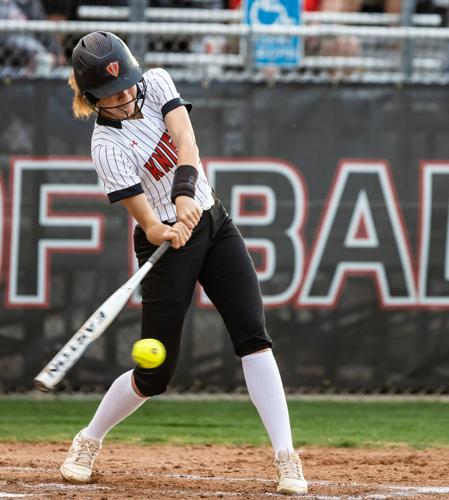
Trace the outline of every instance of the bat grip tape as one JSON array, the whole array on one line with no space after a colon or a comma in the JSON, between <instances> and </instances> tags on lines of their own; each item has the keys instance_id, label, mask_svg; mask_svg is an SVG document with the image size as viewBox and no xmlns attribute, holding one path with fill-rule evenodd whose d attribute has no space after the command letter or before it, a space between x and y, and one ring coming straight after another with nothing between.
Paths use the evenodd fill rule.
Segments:
<instances>
[{"instance_id":1,"label":"bat grip tape","mask_svg":"<svg viewBox=\"0 0 449 500\"><path fill-rule=\"evenodd\" d=\"M171 241L164 241L154 252L149 258L148 261L149 262L154 265L162 256L168 249L171 245Z\"/></svg>"}]
</instances>

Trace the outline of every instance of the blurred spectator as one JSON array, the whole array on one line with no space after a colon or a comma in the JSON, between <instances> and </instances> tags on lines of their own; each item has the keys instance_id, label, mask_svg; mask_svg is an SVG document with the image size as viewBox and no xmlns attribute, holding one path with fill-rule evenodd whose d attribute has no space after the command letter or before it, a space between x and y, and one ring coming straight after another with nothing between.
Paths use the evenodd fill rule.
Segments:
<instances>
[{"instance_id":1,"label":"blurred spectator","mask_svg":"<svg viewBox=\"0 0 449 500\"><path fill-rule=\"evenodd\" d=\"M108 6L113 7L128 6L130 0L42 0L43 5L47 13L49 19L56 20L78 20L77 11L78 7L82 5L95 6Z\"/></svg>"},{"instance_id":2,"label":"blurred spectator","mask_svg":"<svg viewBox=\"0 0 449 500\"><path fill-rule=\"evenodd\" d=\"M447 25L448 8L447 3L445 7L441 2L431 0L416 0L416 14L439 14L443 20L442 25Z\"/></svg>"},{"instance_id":3,"label":"blurred spectator","mask_svg":"<svg viewBox=\"0 0 449 500\"><path fill-rule=\"evenodd\" d=\"M443 6L440 2L431 0L416 0L416 13L438 13L444 15L446 15L448 8Z\"/></svg>"},{"instance_id":4,"label":"blurred spectator","mask_svg":"<svg viewBox=\"0 0 449 500\"><path fill-rule=\"evenodd\" d=\"M396 13L400 14L402 12L403 2L408 0L363 0L362 12L391 13ZM432 0L416 0L415 5L416 3L415 13L424 14L436 13L445 15L447 8L439 6L439 3Z\"/></svg>"},{"instance_id":5,"label":"blurred spectator","mask_svg":"<svg viewBox=\"0 0 449 500\"><path fill-rule=\"evenodd\" d=\"M360 12L362 5L362 0L321 0L319 10L329 12Z\"/></svg>"},{"instance_id":6,"label":"blurred spectator","mask_svg":"<svg viewBox=\"0 0 449 500\"><path fill-rule=\"evenodd\" d=\"M123 6L128 6L128 0L41 0L49 19L55 21L74 20L78 20L78 7L82 5L97 6L108 6L112 7ZM77 42L78 42L79 36L73 36L61 36L59 41L61 46L63 47L64 55L67 60L70 60L73 49Z\"/></svg>"},{"instance_id":7,"label":"blurred spectator","mask_svg":"<svg viewBox=\"0 0 449 500\"><path fill-rule=\"evenodd\" d=\"M308 55L315 55L331 57L356 57L360 55L361 50L358 38L346 36L344 37L322 39L309 39L306 43L306 51ZM337 12L357 12L361 10L362 6L362 0L305 0L304 7L306 11Z\"/></svg>"},{"instance_id":8,"label":"blurred spectator","mask_svg":"<svg viewBox=\"0 0 449 500\"><path fill-rule=\"evenodd\" d=\"M61 46L55 37L47 35L39 35L39 37L26 33L11 33L0 36L0 64L5 67L12 68L19 71L24 68L30 73L37 73L43 75L47 74L53 67L64 63L64 59ZM37 20L47 19L46 13L40 0L0 0L0 19L16 20L39 19Z\"/></svg>"},{"instance_id":9,"label":"blurred spectator","mask_svg":"<svg viewBox=\"0 0 449 500\"><path fill-rule=\"evenodd\" d=\"M50 20L77 20L77 10L78 4L83 3L77 0L42 0L43 5Z\"/></svg>"},{"instance_id":10,"label":"blurred spectator","mask_svg":"<svg viewBox=\"0 0 449 500\"><path fill-rule=\"evenodd\" d=\"M77 7L80 2L77 0L41 0L46 11L49 20L56 21L77 20ZM60 44L63 49L64 55L66 60L70 60L72 51L74 46L78 41L71 36L59 35L58 39Z\"/></svg>"},{"instance_id":11,"label":"blurred spectator","mask_svg":"<svg viewBox=\"0 0 449 500\"><path fill-rule=\"evenodd\" d=\"M363 4L362 9L363 12L372 13L401 13L402 7L402 0L363 0Z\"/></svg>"},{"instance_id":12,"label":"blurred spectator","mask_svg":"<svg viewBox=\"0 0 449 500\"><path fill-rule=\"evenodd\" d=\"M402 14L403 2L409 0L363 0L362 12L387 13ZM418 14L439 14L441 17L441 26L448 26L448 7L434 0L416 0L415 12Z\"/></svg>"}]
</instances>

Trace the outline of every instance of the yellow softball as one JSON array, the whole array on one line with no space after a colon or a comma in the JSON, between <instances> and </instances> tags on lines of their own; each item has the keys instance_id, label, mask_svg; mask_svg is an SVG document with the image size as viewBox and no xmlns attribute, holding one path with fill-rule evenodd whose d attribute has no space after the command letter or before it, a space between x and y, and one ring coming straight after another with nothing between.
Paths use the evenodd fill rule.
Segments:
<instances>
[{"instance_id":1,"label":"yellow softball","mask_svg":"<svg viewBox=\"0 0 449 500\"><path fill-rule=\"evenodd\" d=\"M163 344L159 340L152 338L147 338L135 342L132 349L131 355L136 364L143 368L155 368L161 365L165 361L166 355L166 350Z\"/></svg>"}]
</instances>

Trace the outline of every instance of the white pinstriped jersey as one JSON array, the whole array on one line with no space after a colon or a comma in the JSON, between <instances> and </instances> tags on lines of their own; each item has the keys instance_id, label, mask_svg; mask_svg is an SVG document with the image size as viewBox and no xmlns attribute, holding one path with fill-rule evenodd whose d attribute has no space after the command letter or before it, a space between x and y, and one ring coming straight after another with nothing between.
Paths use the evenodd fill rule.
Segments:
<instances>
[{"instance_id":1,"label":"white pinstriped jersey","mask_svg":"<svg viewBox=\"0 0 449 500\"><path fill-rule=\"evenodd\" d=\"M160 220L172 222L176 220L175 208L170 199L172 184L178 156L177 151L166 129L164 118L168 112L185 104L190 111L191 105L182 100L169 74L160 68L147 71L143 76L147 86L146 96L141 111L144 118L122 121L108 120L98 116L93 133L91 147L92 158L99 177L111 202L117 201L143 192ZM195 198L204 210L210 208L214 203L212 191L207 181L202 165L196 165L199 172L196 188Z\"/></svg>"}]
</instances>

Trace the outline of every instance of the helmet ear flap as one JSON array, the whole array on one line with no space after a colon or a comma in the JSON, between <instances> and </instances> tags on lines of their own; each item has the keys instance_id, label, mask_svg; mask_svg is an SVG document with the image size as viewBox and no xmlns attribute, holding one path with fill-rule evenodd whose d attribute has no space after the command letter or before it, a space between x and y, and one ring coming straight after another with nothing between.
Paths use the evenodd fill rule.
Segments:
<instances>
[{"instance_id":1,"label":"helmet ear flap","mask_svg":"<svg viewBox=\"0 0 449 500\"><path fill-rule=\"evenodd\" d=\"M90 93L87 91L85 91L84 94L84 96L91 105L95 106L97 103L99 99L95 97Z\"/></svg>"}]
</instances>

